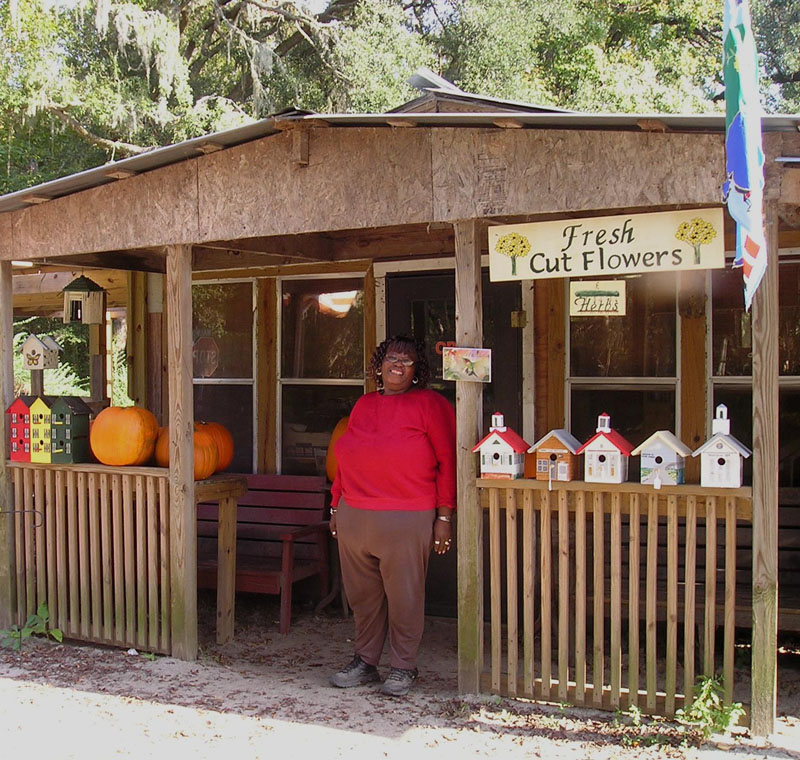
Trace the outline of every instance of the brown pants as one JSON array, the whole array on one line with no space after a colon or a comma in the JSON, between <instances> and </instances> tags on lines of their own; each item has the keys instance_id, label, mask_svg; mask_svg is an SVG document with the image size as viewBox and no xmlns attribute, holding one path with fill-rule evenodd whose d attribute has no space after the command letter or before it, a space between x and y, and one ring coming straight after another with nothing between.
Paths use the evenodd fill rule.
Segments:
<instances>
[{"instance_id":1,"label":"brown pants","mask_svg":"<svg viewBox=\"0 0 800 760\"><path fill-rule=\"evenodd\" d=\"M432 543L432 527L436 510L414 511L390 511L354 509L340 499L337 514L338 543L342 576L347 599L354 611L355 625L355 651L367 664L378 665L388 632L390 649L390 665L395 668L412 669L417 666L417 655L424 627L425 581Z\"/></svg>"}]
</instances>

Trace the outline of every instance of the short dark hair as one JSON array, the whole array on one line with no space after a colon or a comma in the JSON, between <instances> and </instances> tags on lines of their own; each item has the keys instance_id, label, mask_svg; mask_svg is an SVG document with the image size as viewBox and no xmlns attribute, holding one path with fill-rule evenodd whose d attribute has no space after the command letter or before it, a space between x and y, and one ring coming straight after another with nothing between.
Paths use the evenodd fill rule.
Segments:
<instances>
[{"instance_id":1,"label":"short dark hair","mask_svg":"<svg viewBox=\"0 0 800 760\"><path fill-rule=\"evenodd\" d=\"M386 339L377 346L371 358L369 366L369 376L375 380L379 390L382 390L383 383L379 371L389 348L409 353L413 353L416 357L414 366L415 372L414 376L416 388L426 388L431 376L424 342L412 336L404 334L399 334Z\"/></svg>"}]
</instances>

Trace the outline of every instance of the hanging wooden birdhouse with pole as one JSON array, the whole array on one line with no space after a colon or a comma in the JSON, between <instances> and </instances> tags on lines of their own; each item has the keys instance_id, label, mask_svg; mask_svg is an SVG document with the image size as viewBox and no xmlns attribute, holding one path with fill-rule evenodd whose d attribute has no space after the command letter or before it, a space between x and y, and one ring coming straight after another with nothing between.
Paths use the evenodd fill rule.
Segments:
<instances>
[{"instance_id":1,"label":"hanging wooden birdhouse with pole","mask_svg":"<svg viewBox=\"0 0 800 760\"><path fill-rule=\"evenodd\" d=\"M84 276L80 276L63 289L64 301L63 323L77 322L85 324L100 324L104 322L106 306L106 291L92 280Z\"/></svg>"}]
</instances>

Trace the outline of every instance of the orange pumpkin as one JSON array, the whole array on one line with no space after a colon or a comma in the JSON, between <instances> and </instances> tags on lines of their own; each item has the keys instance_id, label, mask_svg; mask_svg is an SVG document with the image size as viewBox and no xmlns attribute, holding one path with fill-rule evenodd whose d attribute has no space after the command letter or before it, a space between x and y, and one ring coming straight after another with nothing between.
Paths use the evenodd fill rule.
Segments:
<instances>
[{"instance_id":1,"label":"orange pumpkin","mask_svg":"<svg viewBox=\"0 0 800 760\"><path fill-rule=\"evenodd\" d=\"M338 466L334 450L335 444L338 440L346 431L349 419L348 415L338 421L332 432L328 446L326 456L326 473L329 480L333 482L336 475Z\"/></svg>"},{"instance_id":2,"label":"orange pumpkin","mask_svg":"<svg viewBox=\"0 0 800 760\"><path fill-rule=\"evenodd\" d=\"M193 434L193 458L194 480L200 480L210 477L216 470L218 459L217 445L210 433L205 430L196 427ZM169 427L160 427L155 448L155 460L157 465L163 467L169 466Z\"/></svg>"},{"instance_id":3,"label":"orange pumpkin","mask_svg":"<svg viewBox=\"0 0 800 760\"><path fill-rule=\"evenodd\" d=\"M141 465L149 461L152 456L158 432L157 420L152 413L141 407L112 407L102 409L95 419L90 431L90 447L95 457L103 464L115 466Z\"/></svg>"},{"instance_id":4,"label":"orange pumpkin","mask_svg":"<svg viewBox=\"0 0 800 760\"><path fill-rule=\"evenodd\" d=\"M161 467L167 467L169 464L169 428L165 426L163 427L159 427L157 439L154 450L154 456L156 464Z\"/></svg>"},{"instance_id":5,"label":"orange pumpkin","mask_svg":"<svg viewBox=\"0 0 800 760\"><path fill-rule=\"evenodd\" d=\"M229 430L221 424L216 422L195 422L195 430L203 430L209 433L216 443L218 451L218 460L216 471L221 471L227 469L232 462L234 454L234 449L233 438Z\"/></svg>"},{"instance_id":6,"label":"orange pumpkin","mask_svg":"<svg viewBox=\"0 0 800 760\"><path fill-rule=\"evenodd\" d=\"M210 433L201 429L195 429L193 434L194 462L194 476L195 480L202 480L211 476L217 470L218 456L218 451L216 442Z\"/></svg>"}]
</instances>

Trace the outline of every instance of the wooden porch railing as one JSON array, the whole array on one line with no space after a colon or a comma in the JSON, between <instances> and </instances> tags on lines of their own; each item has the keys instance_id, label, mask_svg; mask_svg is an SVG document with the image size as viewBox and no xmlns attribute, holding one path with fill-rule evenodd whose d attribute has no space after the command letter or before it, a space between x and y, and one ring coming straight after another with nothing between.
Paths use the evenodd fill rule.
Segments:
<instances>
[{"instance_id":1,"label":"wooden porch railing","mask_svg":"<svg viewBox=\"0 0 800 760\"><path fill-rule=\"evenodd\" d=\"M726 705L733 701L738 522L752 523L752 489L712 489L689 485L659 489L637 484L555 483L551 492L546 482L531 480L477 480L477 486L487 494L490 602L489 671L483 674L481 688L492 693L608 709L639 707L643 712L671 716L691 697L697 676L721 674ZM722 627L722 644L718 652L717 632Z\"/></svg>"},{"instance_id":2,"label":"wooden porch railing","mask_svg":"<svg viewBox=\"0 0 800 760\"><path fill-rule=\"evenodd\" d=\"M66 637L170 654L170 571L168 471L160 468L112 468L89 465L71 465L67 468L9 463L14 483L16 517L15 528L17 619L21 622L36 611L38 604L47 602L52 626L62 629Z\"/></svg>"}]
</instances>

